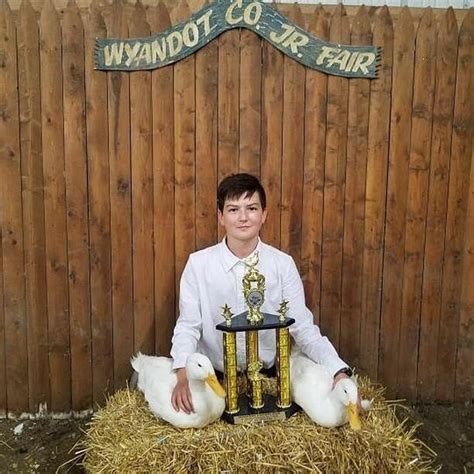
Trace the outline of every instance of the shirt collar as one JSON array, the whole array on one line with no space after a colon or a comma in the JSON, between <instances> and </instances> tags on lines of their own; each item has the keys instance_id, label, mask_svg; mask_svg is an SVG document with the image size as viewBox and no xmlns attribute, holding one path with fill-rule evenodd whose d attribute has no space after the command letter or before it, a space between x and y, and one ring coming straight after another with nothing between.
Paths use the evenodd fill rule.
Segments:
<instances>
[{"instance_id":1,"label":"shirt collar","mask_svg":"<svg viewBox=\"0 0 474 474\"><path fill-rule=\"evenodd\" d=\"M226 272L230 271L237 263L241 262L245 262L245 260L252 256L255 252L260 251L261 247L261 241L259 236L258 240L257 245L255 249L249 256L244 259L239 258L231 252L226 243L226 237L224 237L220 244L221 248L222 262L223 267Z\"/></svg>"}]
</instances>

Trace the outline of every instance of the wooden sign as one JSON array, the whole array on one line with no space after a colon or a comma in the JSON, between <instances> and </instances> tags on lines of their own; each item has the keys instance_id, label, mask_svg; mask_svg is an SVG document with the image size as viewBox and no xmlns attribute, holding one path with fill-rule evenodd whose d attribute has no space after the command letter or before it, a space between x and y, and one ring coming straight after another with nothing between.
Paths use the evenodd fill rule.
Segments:
<instances>
[{"instance_id":1,"label":"wooden sign","mask_svg":"<svg viewBox=\"0 0 474 474\"><path fill-rule=\"evenodd\" d=\"M375 78L380 58L380 49L376 47L333 44L317 38L295 25L279 12L268 5L255 0L216 0L215 2L202 8L188 19L161 33L146 38L126 39L97 39L95 55L96 69L126 71L156 69L176 62L192 54L226 31L233 28L248 28L264 38L288 56L308 67L325 73L339 76L359 78Z\"/></svg>"}]
</instances>

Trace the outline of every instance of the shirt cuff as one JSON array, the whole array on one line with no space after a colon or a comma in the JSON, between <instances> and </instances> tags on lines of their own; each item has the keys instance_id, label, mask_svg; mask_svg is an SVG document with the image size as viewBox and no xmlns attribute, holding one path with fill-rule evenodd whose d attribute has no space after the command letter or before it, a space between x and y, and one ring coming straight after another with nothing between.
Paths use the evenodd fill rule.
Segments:
<instances>
[{"instance_id":1,"label":"shirt cuff","mask_svg":"<svg viewBox=\"0 0 474 474\"><path fill-rule=\"evenodd\" d=\"M173 359L173 361L172 368L175 370L185 367L188 355L186 354L180 355L182 354L178 355Z\"/></svg>"},{"instance_id":2,"label":"shirt cuff","mask_svg":"<svg viewBox=\"0 0 474 474\"><path fill-rule=\"evenodd\" d=\"M329 361L328 361L324 364L328 369L332 377L333 376L341 369L348 367L350 367L343 360L339 358L336 358Z\"/></svg>"}]
</instances>

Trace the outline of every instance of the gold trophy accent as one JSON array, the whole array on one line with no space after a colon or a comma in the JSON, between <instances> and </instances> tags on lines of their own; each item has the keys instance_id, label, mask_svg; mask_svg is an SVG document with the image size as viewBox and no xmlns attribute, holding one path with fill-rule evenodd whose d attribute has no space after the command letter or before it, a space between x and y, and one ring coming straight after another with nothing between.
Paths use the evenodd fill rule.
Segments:
<instances>
[{"instance_id":1,"label":"gold trophy accent","mask_svg":"<svg viewBox=\"0 0 474 474\"><path fill-rule=\"evenodd\" d=\"M258 324L262 322L264 318L260 309L264 302L265 282L265 277L260 273L256 267L259 261L259 256L257 251L246 263L246 265L249 269L242 280L244 296L248 307L247 321L251 324Z\"/></svg>"},{"instance_id":2,"label":"gold trophy accent","mask_svg":"<svg viewBox=\"0 0 474 474\"><path fill-rule=\"evenodd\" d=\"M289 307L288 306L289 302L286 300L282 300L282 301L278 310L279 318L280 321L284 321L286 317L287 312L289 311Z\"/></svg>"},{"instance_id":3,"label":"gold trophy accent","mask_svg":"<svg viewBox=\"0 0 474 474\"><path fill-rule=\"evenodd\" d=\"M237 372L237 361L236 338L236 332L224 332L223 336L224 350L224 369L225 377L226 399L226 406L225 411L229 414L234 414L238 413L240 409L238 403Z\"/></svg>"},{"instance_id":4,"label":"gold trophy accent","mask_svg":"<svg viewBox=\"0 0 474 474\"><path fill-rule=\"evenodd\" d=\"M259 371L262 369L263 365L261 361L257 361L248 365L247 371L247 375L250 382L251 388L251 399L250 406L255 409L263 408L264 404L263 402L262 381L262 376Z\"/></svg>"},{"instance_id":5,"label":"gold trophy accent","mask_svg":"<svg viewBox=\"0 0 474 474\"><path fill-rule=\"evenodd\" d=\"M230 307L226 303L225 305L221 307L222 312L221 314L225 320L226 324L226 326L231 326L231 321L233 314Z\"/></svg>"}]
</instances>

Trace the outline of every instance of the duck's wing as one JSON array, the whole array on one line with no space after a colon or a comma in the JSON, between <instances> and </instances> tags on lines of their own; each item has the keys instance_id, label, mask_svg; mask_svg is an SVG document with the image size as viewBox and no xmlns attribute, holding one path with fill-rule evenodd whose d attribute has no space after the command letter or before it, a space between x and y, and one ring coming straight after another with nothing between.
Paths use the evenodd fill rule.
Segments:
<instances>
[{"instance_id":1,"label":"duck's wing","mask_svg":"<svg viewBox=\"0 0 474 474\"><path fill-rule=\"evenodd\" d=\"M326 368L320 364L316 363L303 354L291 358L290 365L291 375L290 377L293 400L305 409L304 405L312 404L322 400L323 398L327 397L332 388L333 379Z\"/></svg>"}]
</instances>

